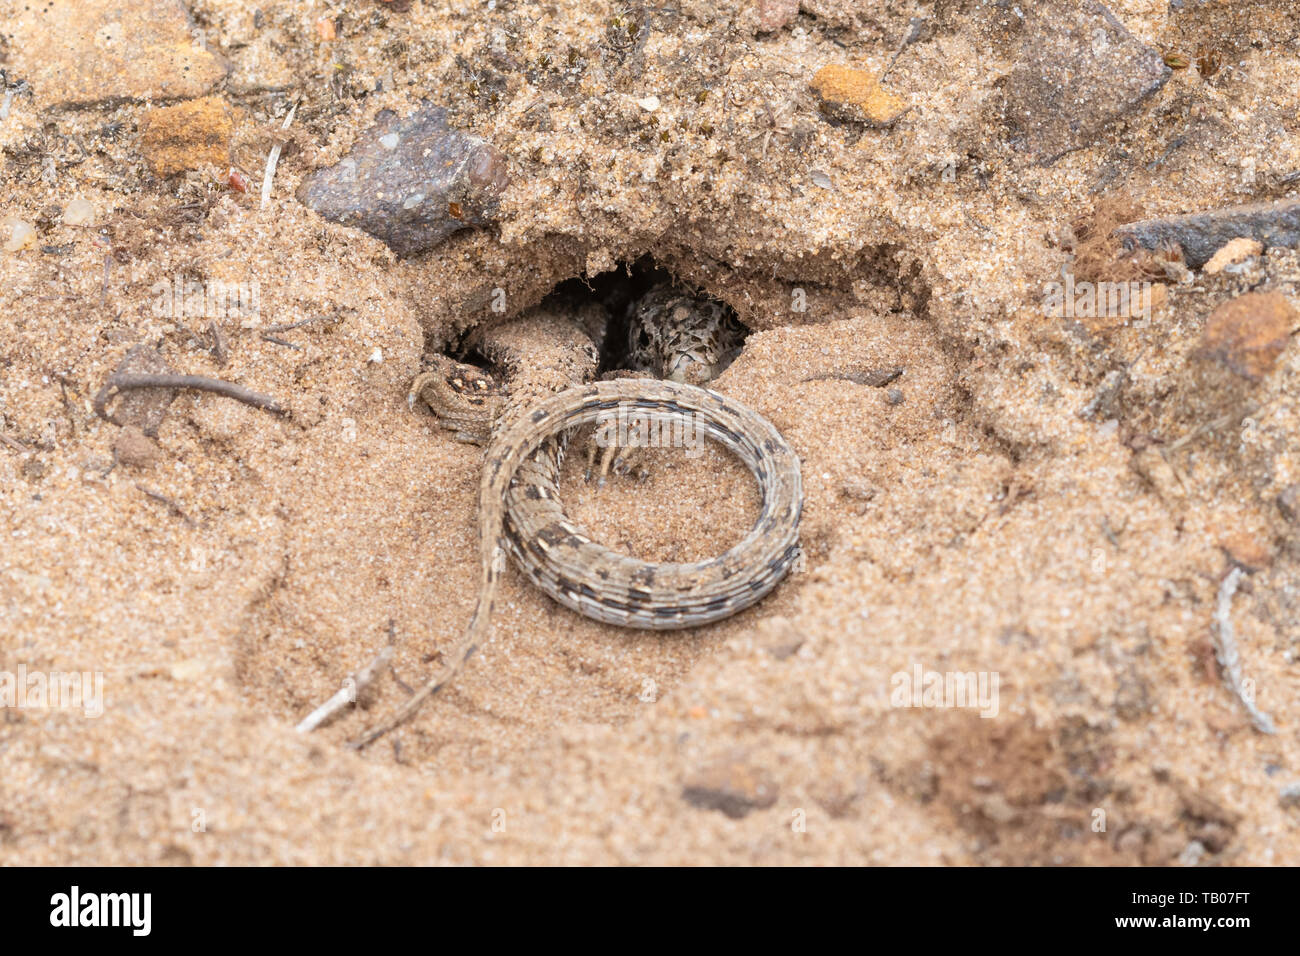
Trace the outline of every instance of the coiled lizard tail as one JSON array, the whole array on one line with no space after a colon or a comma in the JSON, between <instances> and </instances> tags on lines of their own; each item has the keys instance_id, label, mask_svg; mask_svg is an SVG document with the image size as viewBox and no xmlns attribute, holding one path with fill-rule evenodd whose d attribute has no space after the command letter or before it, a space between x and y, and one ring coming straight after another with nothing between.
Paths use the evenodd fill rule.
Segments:
<instances>
[{"instance_id":1,"label":"coiled lizard tail","mask_svg":"<svg viewBox=\"0 0 1300 956\"><path fill-rule=\"evenodd\" d=\"M641 379L618 379L573 387L546 398L496 431L488 449L480 489L480 594L467 633L440 674L413 695L391 719L365 733L353 746L364 746L411 716L425 700L452 679L487 635L505 551L512 553L530 579L559 602L593 619L624 626L657 629L692 627L720 620L754 604L774 588L798 558L798 528L803 503L799 459L772 424L751 410L719 393L682 383ZM759 518L744 539L719 557L691 563L647 563L601 546L565 518L557 496L553 468L537 466L548 459L535 453L564 433L585 425L602 425L619 416L634 417L669 426L688 423L735 453L755 475L762 501Z\"/></svg>"}]
</instances>

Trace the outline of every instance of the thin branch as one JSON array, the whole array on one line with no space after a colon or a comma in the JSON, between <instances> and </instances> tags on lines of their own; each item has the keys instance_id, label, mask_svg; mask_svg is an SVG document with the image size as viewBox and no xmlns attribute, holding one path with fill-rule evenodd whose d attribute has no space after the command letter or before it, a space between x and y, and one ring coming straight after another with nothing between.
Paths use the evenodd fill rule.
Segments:
<instances>
[{"instance_id":1,"label":"thin branch","mask_svg":"<svg viewBox=\"0 0 1300 956\"><path fill-rule=\"evenodd\" d=\"M272 183L282 148L282 144L278 142L272 146L269 153L261 193L261 205L264 209L270 201ZM288 113L282 126L282 130L287 131L293 120L299 103L295 102Z\"/></svg>"},{"instance_id":2,"label":"thin branch","mask_svg":"<svg viewBox=\"0 0 1300 956\"><path fill-rule=\"evenodd\" d=\"M107 405L116 392L128 389L150 388L194 389L222 395L278 415L284 415L288 412L272 398L229 382L197 375L141 373L116 373L109 376L104 386L95 397L93 407L101 418L108 419Z\"/></svg>"},{"instance_id":3,"label":"thin branch","mask_svg":"<svg viewBox=\"0 0 1300 956\"><path fill-rule=\"evenodd\" d=\"M1167 446L1166 451L1171 452L1175 451L1204 434L1213 432L1234 420L1253 416L1262 408L1258 403L1251 401L1243 409L1226 413L1197 427L1187 434L1174 441Z\"/></svg>"},{"instance_id":4,"label":"thin branch","mask_svg":"<svg viewBox=\"0 0 1300 956\"><path fill-rule=\"evenodd\" d=\"M1225 682L1229 690L1241 701L1257 731L1271 735L1276 733L1276 729L1270 717L1255 706L1253 695L1247 692L1244 685L1240 660L1231 619L1231 604L1244 571L1239 567L1234 567L1220 587L1214 616L1215 628L1215 650L1224 672Z\"/></svg>"},{"instance_id":5,"label":"thin branch","mask_svg":"<svg viewBox=\"0 0 1300 956\"><path fill-rule=\"evenodd\" d=\"M331 319L337 319L336 314L326 313L322 313L311 317L290 323L267 326L263 331L266 333L281 333L293 330L315 322Z\"/></svg>"},{"instance_id":6,"label":"thin branch","mask_svg":"<svg viewBox=\"0 0 1300 956\"><path fill-rule=\"evenodd\" d=\"M181 518L188 527L196 527L196 524L176 502L164 495L137 483L135 487L148 497L165 505L177 516Z\"/></svg>"},{"instance_id":7,"label":"thin branch","mask_svg":"<svg viewBox=\"0 0 1300 956\"><path fill-rule=\"evenodd\" d=\"M477 648L477 643L463 641L453 652L453 657L441 670L438 675L430 680L415 692L396 712L383 722L366 730L358 737L348 742L349 747L356 750L362 749L410 719L418 712L424 701L438 693L458 674L465 663Z\"/></svg>"},{"instance_id":8,"label":"thin branch","mask_svg":"<svg viewBox=\"0 0 1300 956\"><path fill-rule=\"evenodd\" d=\"M260 337L263 340L273 344L301 351L303 347L278 337L267 333L262 333Z\"/></svg>"},{"instance_id":9,"label":"thin branch","mask_svg":"<svg viewBox=\"0 0 1300 956\"><path fill-rule=\"evenodd\" d=\"M208 326L212 339L212 346L211 351L219 365L225 366L228 360L229 354L224 335L221 331L215 319L210 321Z\"/></svg>"},{"instance_id":10,"label":"thin branch","mask_svg":"<svg viewBox=\"0 0 1300 956\"><path fill-rule=\"evenodd\" d=\"M915 16L909 19L909 28L890 60L886 68L881 75L880 82L884 83L899 57L905 49L919 38L925 18Z\"/></svg>"},{"instance_id":11,"label":"thin branch","mask_svg":"<svg viewBox=\"0 0 1300 956\"><path fill-rule=\"evenodd\" d=\"M380 672L390 664L394 651L394 646L390 643L380 650L378 654L368 664L345 679L340 690L317 708L296 726L297 733L309 733L349 704L354 703L373 681Z\"/></svg>"}]
</instances>

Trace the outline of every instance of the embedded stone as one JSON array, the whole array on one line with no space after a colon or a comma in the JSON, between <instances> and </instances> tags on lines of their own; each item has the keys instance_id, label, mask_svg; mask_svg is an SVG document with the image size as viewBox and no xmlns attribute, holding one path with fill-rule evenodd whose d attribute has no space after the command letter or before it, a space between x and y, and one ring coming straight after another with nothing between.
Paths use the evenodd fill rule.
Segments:
<instances>
[{"instance_id":1,"label":"embedded stone","mask_svg":"<svg viewBox=\"0 0 1300 956\"><path fill-rule=\"evenodd\" d=\"M777 799L778 787L765 772L752 766L744 753L735 751L701 769L686 782L682 796L688 803L700 808L717 810L734 819L738 819L757 809L771 807Z\"/></svg>"},{"instance_id":2,"label":"embedded stone","mask_svg":"<svg viewBox=\"0 0 1300 956\"><path fill-rule=\"evenodd\" d=\"M1092 145L1111 122L1137 109L1141 102L1161 88L1172 73L1159 52L1137 40L1105 6L1092 0L1047 0L1041 3L1023 5L1027 24L1008 84L1006 116L1015 144L1028 151L1039 164L1048 165L1067 153Z\"/></svg>"},{"instance_id":3,"label":"embedded stone","mask_svg":"<svg viewBox=\"0 0 1300 956\"><path fill-rule=\"evenodd\" d=\"M1277 292L1243 294L1221 305L1209 316L1197 355L1216 362L1236 374L1257 382L1270 374L1289 341L1290 331L1297 317L1286 297Z\"/></svg>"},{"instance_id":4,"label":"embedded stone","mask_svg":"<svg viewBox=\"0 0 1300 956\"><path fill-rule=\"evenodd\" d=\"M1138 221L1119 226L1114 233L1131 247L1138 246L1152 250L1164 245L1176 244L1182 248L1187 266L1196 268L1208 263L1220 249L1235 239L1242 238L1255 241L1266 247L1300 247L1300 199L1287 199L1271 202L1253 203L1173 216Z\"/></svg>"},{"instance_id":5,"label":"embedded stone","mask_svg":"<svg viewBox=\"0 0 1300 956\"><path fill-rule=\"evenodd\" d=\"M812 78L811 87L820 99L822 111L835 118L850 122L859 122L878 127L892 125L907 108L906 100L884 88L874 74L839 64L831 64L821 68Z\"/></svg>"},{"instance_id":6,"label":"embedded stone","mask_svg":"<svg viewBox=\"0 0 1300 956\"><path fill-rule=\"evenodd\" d=\"M447 126L445 109L426 103L406 118L385 109L339 164L313 173L297 192L300 201L330 221L359 228L384 241L399 255L407 256L428 250L459 230L487 224L494 215L500 195L509 183L505 157L487 141Z\"/></svg>"},{"instance_id":7,"label":"embedded stone","mask_svg":"<svg viewBox=\"0 0 1300 956\"><path fill-rule=\"evenodd\" d=\"M5 24L13 74L28 79L41 105L56 108L80 107L150 99L175 99L202 96L227 73L221 60L193 40L191 19L178 0L137 0L128 4L117 0L78 0L24 5Z\"/></svg>"},{"instance_id":8,"label":"embedded stone","mask_svg":"<svg viewBox=\"0 0 1300 956\"><path fill-rule=\"evenodd\" d=\"M166 177L196 169L207 164L225 167L229 164L234 124L229 108L221 97L213 96L149 110L141 120L140 151L156 175Z\"/></svg>"}]
</instances>

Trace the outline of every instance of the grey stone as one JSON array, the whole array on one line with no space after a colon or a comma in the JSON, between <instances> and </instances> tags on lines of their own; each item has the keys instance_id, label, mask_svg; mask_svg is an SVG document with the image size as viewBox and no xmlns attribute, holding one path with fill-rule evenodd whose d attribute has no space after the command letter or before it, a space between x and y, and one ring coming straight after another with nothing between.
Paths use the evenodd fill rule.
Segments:
<instances>
[{"instance_id":1,"label":"grey stone","mask_svg":"<svg viewBox=\"0 0 1300 956\"><path fill-rule=\"evenodd\" d=\"M458 230L488 223L509 180L504 156L486 141L447 126L445 109L426 103L405 119L388 110L378 113L375 122L337 165L313 173L298 190L298 199L328 220L362 229L385 242L399 255L410 256L433 247Z\"/></svg>"},{"instance_id":2,"label":"grey stone","mask_svg":"<svg viewBox=\"0 0 1300 956\"><path fill-rule=\"evenodd\" d=\"M1157 249L1161 244L1176 243L1182 247L1187 265L1195 269L1208 261L1218 249L1234 238L1243 237L1254 239L1266 246L1300 247L1300 199L1288 199L1227 207L1200 212L1139 221L1123 225L1116 229L1116 234L1130 246Z\"/></svg>"},{"instance_id":3,"label":"grey stone","mask_svg":"<svg viewBox=\"0 0 1300 956\"><path fill-rule=\"evenodd\" d=\"M1294 524L1300 524L1300 484L1289 484L1277 495L1276 502L1285 520Z\"/></svg>"},{"instance_id":4,"label":"grey stone","mask_svg":"<svg viewBox=\"0 0 1300 956\"><path fill-rule=\"evenodd\" d=\"M1024 5L1027 21L1019 54L1009 79L1006 117L1013 134L1013 144L1029 152L1043 166L1094 142L1110 122L1134 110L1143 100L1158 90L1171 74L1159 52L1138 41L1106 7L1092 0L1050 0Z\"/></svg>"},{"instance_id":5,"label":"grey stone","mask_svg":"<svg viewBox=\"0 0 1300 956\"><path fill-rule=\"evenodd\" d=\"M734 819L738 819L757 809L764 809L774 805L778 794L778 786L765 771L752 765L747 754L739 750L734 750L695 773L684 785L682 796L685 801L698 808L716 810Z\"/></svg>"}]
</instances>

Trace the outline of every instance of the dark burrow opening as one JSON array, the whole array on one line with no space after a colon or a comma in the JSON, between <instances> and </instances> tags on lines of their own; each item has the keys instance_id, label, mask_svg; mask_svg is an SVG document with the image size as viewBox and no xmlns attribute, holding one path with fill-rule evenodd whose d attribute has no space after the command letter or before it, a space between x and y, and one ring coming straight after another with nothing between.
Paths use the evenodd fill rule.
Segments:
<instances>
[{"instance_id":1,"label":"dark burrow opening","mask_svg":"<svg viewBox=\"0 0 1300 956\"><path fill-rule=\"evenodd\" d=\"M612 270L592 276L579 276L559 282L539 305L575 316L600 349L598 376L622 370L645 371L660 377L701 384L725 370L739 354L751 330L742 324L731 306L673 278L672 274L646 255L630 263L620 263ZM488 365L483 356L470 349L462 360L483 366Z\"/></svg>"}]
</instances>

